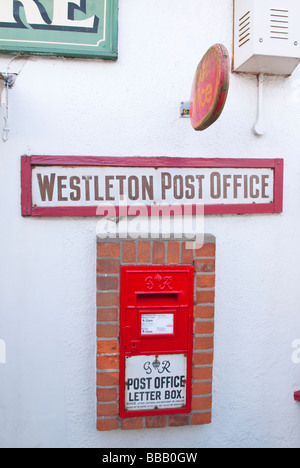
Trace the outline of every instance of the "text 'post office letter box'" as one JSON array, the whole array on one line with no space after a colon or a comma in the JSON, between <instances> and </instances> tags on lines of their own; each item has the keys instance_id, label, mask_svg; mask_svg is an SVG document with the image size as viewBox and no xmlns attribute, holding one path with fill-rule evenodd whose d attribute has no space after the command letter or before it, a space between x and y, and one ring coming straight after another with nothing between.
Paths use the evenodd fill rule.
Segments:
<instances>
[{"instance_id":1,"label":"text 'post office letter box'","mask_svg":"<svg viewBox=\"0 0 300 468\"><path fill-rule=\"evenodd\" d=\"M145 266L140 267L126 266L121 268L120 351L120 417L126 417L159 414L186 413L191 411L191 388L193 317L194 266L165 266L161 267Z\"/></svg>"}]
</instances>

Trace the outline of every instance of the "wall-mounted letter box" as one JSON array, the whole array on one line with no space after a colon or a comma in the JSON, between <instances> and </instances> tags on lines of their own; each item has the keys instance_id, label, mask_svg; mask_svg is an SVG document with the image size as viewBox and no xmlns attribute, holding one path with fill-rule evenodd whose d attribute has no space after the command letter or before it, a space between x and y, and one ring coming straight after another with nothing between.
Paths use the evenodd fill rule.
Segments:
<instances>
[{"instance_id":1,"label":"wall-mounted letter box","mask_svg":"<svg viewBox=\"0 0 300 468\"><path fill-rule=\"evenodd\" d=\"M194 267L190 266L164 266L160 267L146 266L126 266L121 268L120 351L120 416L125 417L158 414L187 413L191 411L191 388L193 317Z\"/></svg>"}]
</instances>

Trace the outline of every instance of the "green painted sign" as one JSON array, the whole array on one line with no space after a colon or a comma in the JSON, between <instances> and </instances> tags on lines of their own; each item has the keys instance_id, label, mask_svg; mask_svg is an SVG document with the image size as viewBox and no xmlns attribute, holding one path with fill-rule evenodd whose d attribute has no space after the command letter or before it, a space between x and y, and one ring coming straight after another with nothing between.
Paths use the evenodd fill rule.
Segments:
<instances>
[{"instance_id":1,"label":"green painted sign","mask_svg":"<svg viewBox=\"0 0 300 468\"><path fill-rule=\"evenodd\" d=\"M18 53L62 56L99 58L117 60L118 24L118 0L0 0L0 53Z\"/></svg>"}]
</instances>

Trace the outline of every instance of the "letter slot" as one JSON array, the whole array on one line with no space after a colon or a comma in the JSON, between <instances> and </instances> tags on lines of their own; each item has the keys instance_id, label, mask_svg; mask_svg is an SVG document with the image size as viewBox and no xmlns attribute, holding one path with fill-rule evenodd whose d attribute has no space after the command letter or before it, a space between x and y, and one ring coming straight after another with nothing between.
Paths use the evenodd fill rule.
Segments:
<instances>
[{"instance_id":1,"label":"letter slot","mask_svg":"<svg viewBox=\"0 0 300 468\"><path fill-rule=\"evenodd\" d=\"M120 320L121 327L120 340L120 417L139 416L161 414L186 413L191 411L191 382L192 360L194 273L194 267L190 266L123 266L121 270L121 297Z\"/></svg>"}]
</instances>

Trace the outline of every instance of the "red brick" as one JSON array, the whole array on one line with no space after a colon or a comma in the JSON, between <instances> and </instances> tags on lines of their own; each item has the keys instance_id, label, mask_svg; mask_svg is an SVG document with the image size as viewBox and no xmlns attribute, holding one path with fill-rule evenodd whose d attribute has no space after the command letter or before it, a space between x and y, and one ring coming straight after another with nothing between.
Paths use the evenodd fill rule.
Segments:
<instances>
[{"instance_id":1,"label":"red brick","mask_svg":"<svg viewBox=\"0 0 300 468\"><path fill-rule=\"evenodd\" d=\"M213 288L215 285L215 275L213 274L209 274L207 275L197 275L196 278L196 287L199 288Z\"/></svg>"},{"instance_id":2,"label":"red brick","mask_svg":"<svg viewBox=\"0 0 300 468\"><path fill-rule=\"evenodd\" d=\"M210 396L208 397L193 397L192 400L192 410L199 410L197 411L204 410L211 410L212 404L212 397Z\"/></svg>"},{"instance_id":3,"label":"red brick","mask_svg":"<svg viewBox=\"0 0 300 468\"><path fill-rule=\"evenodd\" d=\"M117 430L119 427L119 423L118 419L114 418L115 419L111 418L112 419L103 419L97 420L97 430L100 431L104 431Z\"/></svg>"},{"instance_id":4,"label":"red brick","mask_svg":"<svg viewBox=\"0 0 300 468\"><path fill-rule=\"evenodd\" d=\"M97 246L97 257L107 257L112 258L110 257L118 258L120 255L120 245L117 243L98 243Z\"/></svg>"},{"instance_id":5,"label":"red brick","mask_svg":"<svg viewBox=\"0 0 300 468\"><path fill-rule=\"evenodd\" d=\"M105 417L112 416L110 417L117 416L118 416L119 411L119 407L118 403L103 403L97 405L97 417Z\"/></svg>"},{"instance_id":6,"label":"red brick","mask_svg":"<svg viewBox=\"0 0 300 468\"><path fill-rule=\"evenodd\" d=\"M194 350L198 350L213 349L214 345L214 340L213 336L208 336L210 337L194 337L193 344Z\"/></svg>"},{"instance_id":7,"label":"red brick","mask_svg":"<svg viewBox=\"0 0 300 468\"><path fill-rule=\"evenodd\" d=\"M209 244L204 244L200 249L196 249L195 252L195 257L215 257L215 244L211 243L207 243Z\"/></svg>"},{"instance_id":8,"label":"red brick","mask_svg":"<svg viewBox=\"0 0 300 468\"><path fill-rule=\"evenodd\" d=\"M115 386L119 384L119 372L97 372L97 380L96 384L99 386Z\"/></svg>"},{"instance_id":9,"label":"red brick","mask_svg":"<svg viewBox=\"0 0 300 468\"><path fill-rule=\"evenodd\" d=\"M192 385L192 394L193 396L200 395L210 395L212 392L212 382L193 382Z\"/></svg>"},{"instance_id":10,"label":"red brick","mask_svg":"<svg viewBox=\"0 0 300 468\"><path fill-rule=\"evenodd\" d=\"M195 267L195 271L198 272L205 272L207 273L216 271L215 270L215 260L213 259L198 259L194 261Z\"/></svg>"},{"instance_id":11,"label":"red brick","mask_svg":"<svg viewBox=\"0 0 300 468\"><path fill-rule=\"evenodd\" d=\"M167 248L167 263L170 264L179 264L180 262L180 246L179 242L172 241L168 243Z\"/></svg>"},{"instance_id":12,"label":"red brick","mask_svg":"<svg viewBox=\"0 0 300 468\"><path fill-rule=\"evenodd\" d=\"M121 429L125 430L129 430L142 429L143 427L143 418L141 417L131 417L133 418L122 419L121 424Z\"/></svg>"},{"instance_id":13,"label":"red brick","mask_svg":"<svg viewBox=\"0 0 300 468\"><path fill-rule=\"evenodd\" d=\"M207 352L203 351L205 352L194 352L193 355L193 365L212 365L213 361L213 352Z\"/></svg>"},{"instance_id":14,"label":"red brick","mask_svg":"<svg viewBox=\"0 0 300 468\"><path fill-rule=\"evenodd\" d=\"M196 380L212 380L213 374L213 368L211 367L194 367L192 371L193 379Z\"/></svg>"},{"instance_id":15,"label":"red brick","mask_svg":"<svg viewBox=\"0 0 300 468\"><path fill-rule=\"evenodd\" d=\"M103 276L99 277L98 275L97 280L97 290L103 291L103 290L107 291L114 290L118 290L119 286L119 281L118 277L112 277L108 276L108 277Z\"/></svg>"},{"instance_id":16,"label":"red brick","mask_svg":"<svg viewBox=\"0 0 300 468\"><path fill-rule=\"evenodd\" d=\"M102 338L118 338L119 334L119 325L117 324L108 324L102 323L104 324L97 325L97 337Z\"/></svg>"},{"instance_id":17,"label":"red brick","mask_svg":"<svg viewBox=\"0 0 300 468\"><path fill-rule=\"evenodd\" d=\"M191 423L193 425L200 425L207 424L211 423L211 413L209 412L207 413L198 413L192 414L192 418Z\"/></svg>"},{"instance_id":18,"label":"red brick","mask_svg":"<svg viewBox=\"0 0 300 468\"><path fill-rule=\"evenodd\" d=\"M189 425L189 414L174 414L169 416L169 424L167 424L171 427L182 426Z\"/></svg>"},{"instance_id":19,"label":"red brick","mask_svg":"<svg viewBox=\"0 0 300 468\"><path fill-rule=\"evenodd\" d=\"M97 354L118 354L119 352L119 344L118 340L98 340L97 343Z\"/></svg>"},{"instance_id":20,"label":"red brick","mask_svg":"<svg viewBox=\"0 0 300 468\"><path fill-rule=\"evenodd\" d=\"M122 430L130 430L146 428L164 428L169 422L169 426L185 426L191 424L208 424L211 420L211 410L212 399L211 395L212 391L213 336L194 336L193 366L204 366L202 367L193 367L192 400L192 414L159 415L118 419L119 377L119 327L118 323L120 298L119 294L120 252L120 244L103 243L97 245L97 255L102 258L97 260L97 273L104 275L97 277L97 322L117 322L97 324L97 336L103 338L115 338L111 340L97 340L97 358L97 400L102 403L97 405L97 429L101 431L117 429L121 426ZM214 319L214 306L203 305L214 303L215 291L204 288L215 288L215 258L215 244L205 244L202 248L195 251L185 248L185 243L171 241L167 243L159 241L144 241L138 242L124 241L122 249L122 262L131 264L136 262L148 264L152 261L153 264L195 264L196 276L196 287L202 289L195 292L196 301L194 318ZM214 331L214 321L194 321L194 335L212 335ZM194 262L194 253L197 258ZM100 291L109 291L104 294ZM104 276L106 274L116 276ZM151 244L153 248L151 254Z\"/></svg>"},{"instance_id":21,"label":"red brick","mask_svg":"<svg viewBox=\"0 0 300 468\"><path fill-rule=\"evenodd\" d=\"M209 303L213 304L215 300L215 292L214 290L212 291L203 290L199 291L196 291L196 301L195 299L196 304L205 304Z\"/></svg>"},{"instance_id":22,"label":"red brick","mask_svg":"<svg viewBox=\"0 0 300 468\"><path fill-rule=\"evenodd\" d=\"M116 308L98 308L97 311L97 322L111 322L118 321L118 314L119 310L116 306Z\"/></svg>"},{"instance_id":23,"label":"red brick","mask_svg":"<svg viewBox=\"0 0 300 468\"><path fill-rule=\"evenodd\" d=\"M118 292L99 292L101 293L97 293L97 307L106 307L119 306L120 300L120 296Z\"/></svg>"},{"instance_id":24,"label":"red brick","mask_svg":"<svg viewBox=\"0 0 300 468\"><path fill-rule=\"evenodd\" d=\"M164 242L154 241L153 243L152 262L154 264L164 264L165 262L165 246Z\"/></svg>"},{"instance_id":25,"label":"red brick","mask_svg":"<svg viewBox=\"0 0 300 468\"><path fill-rule=\"evenodd\" d=\"M205 318L209 319L210 318L214 318L214 313L215 311L214 306L206 306L196 305L194 308L194 318Z\"/></svg>"},{"instance_id":26,"label":"red brick","mask_svg":"<svg viewBox=\"0 0 300 468\"><path fill-rule=\"evenodd\" d=\"M97 401L100 402L117 402L118 396L117 389L115 388L97 388Z\"/></svg>"},{"instance_id":27,"label":"red brick","mask_svg":"<svg viewBox=\"0 0 300 468\"><path fill-rule=\"evenodd\" d=\"M194 250L192 249L187 249L186 246L187 243L185 242L182 243L181 262L183 264L192 264L193 262L194 254Z\"/></svg>"},{"instance_id":28,"label":"red brick","mask_svg":"<svg viewBox=\"0 0 300 468\"><path fill-rule=\"evenodd\" d=\"M123 244L123 248L122 257L123 263L136 263L136 246L135 242L134 242L128 241L130 242L124 242Z\"/></svg>"},{"instance_id":29,"label":"red brick","mask_svg":"<svg viewBox=\"0 0 300 468\"><path fill-rule=\"evenodd\" d=\"M204 334L210 334L214 332L214 322L212 321L208 321L206 322L202 321L200 322L194 322L194 333L195 335Z\"/></svg>"},{"instance_id":30,"label":"red brick","mask_svg":"<svg viewBox=\"0 0 300 468\"><path fill-rule=\"evenodd\" d=\"M97 273L100 274L119 274L120 272L120 261L117 259L101 259L97 260Z\"/></svg>"},{"instance_id":31,"label":"red brick","mask_svg":"<svg viewBox=\"0 0 300 468\"><path fill-rule=\"evenodd\" d=\"M161 428L166 426L166 417L162 415L156 415L158 416L153 415L155 416L147 416L146 419L146 428Z\"/></svg>"},{"instance_id":32,"label":"red brick","mask_svg":"<svg viewBox=\"0 0 300 468\"><path fill-rule=\"evenodd\" d=\"M101 356L97 356L97 369L101 370L102 369L116 370L119 369L119 355L99 355Z\"/></svg>"},{"instance_id":33,"label":"red brick","mask_svg":"<svg viewBox=\"0 0 300 468\"><path fill-rule=\"evenodd\" d=\"M138 262L141 263L150 263L151 261L151 242L149 241L142 241L138 243Z\"/></svg>"}]
</instances>

